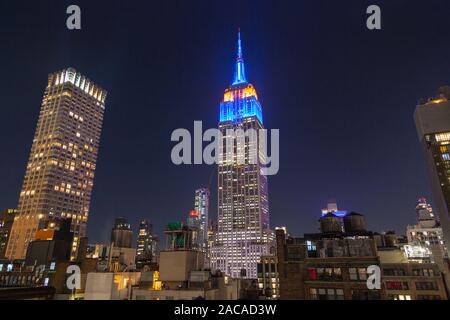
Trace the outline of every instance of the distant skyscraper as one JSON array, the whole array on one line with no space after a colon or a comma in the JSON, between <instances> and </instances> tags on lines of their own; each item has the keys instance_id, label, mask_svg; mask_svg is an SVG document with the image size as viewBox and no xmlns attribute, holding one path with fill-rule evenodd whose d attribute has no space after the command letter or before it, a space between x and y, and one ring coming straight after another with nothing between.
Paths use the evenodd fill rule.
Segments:
<instances>
[{"instance_id":1,"label":"distant skyscraper","mask_svg":"<svg viewBox=\"0 0 450 320\"><path fill-rule=\"evenodd\" d=\"M5 256L7 246L12 227L17 210L13 209L7 209L1 212L0 213L0 259L3 259Z\"/></svg>"},{"instance_id":2,"label":"distant skyscraper","mask_svg":"<svg viewBox=\"0 0 450 320\"><path fill-rule=\"evenodd\" d=\"M434 215L433 210L431 204L427 203L427 202L426 198L421 198L417 201L416 208L416 213L418 221L424 225L424 226L428 225L433 226L435 226L438 222L435 216Z\"/></svg>"},{"instance_id":3,"label":"distant skyscraper","mask_svg":"<svg viewBox=\"0 0 450 320\"><path fill-rule=\"evenodd\" d=\"M194 211L198 213L199 223L199 230L198 239L199 247L202 251L206 251L208 246L208 238L209 216L209 200L210 194L209 189L203 188L195 191Z\"/></svg>"},{"instance_id":4,"label":"distant skyscraper","mask_svg":"<svg viewBox=\"0 0 450 320\"><path fill-rule=\"evenodd\" d=\"M132 246L133 232L130 225L126 219L121 217L115 219L115 223L111 234L111 241L114 245L114 247L125 248L131 248Z\"/></svg>"},{"instance_id":5,"label":"distant skyscraper","mask_svg":"<svg viewBox=\"0 0 450 320\"><path fill-rule=\"evenodd\" d=\"M139 231L137 239L137 245L136 264L138 269L142 268L145 265L153 262L156 257L156 240L153 234L152 225L146 220L141 220L139 227Z\"/></svg>"},{"instance_id":6,"label":"distant skyscraper","mask_svg":"<svg viewBox=\"0 0 450 320\"><path fill-rule=\"evenodd\" d=\"M235 139L232 150L226 149L227 130L252 129L257 132L263 128L263 118L262 109L255 88L246 79L240 35L239 33L236 67L233 83L225 92L224 98L220 106L220 118L219 129L222 133L223 139L219 145L218 188L218 228L211 251L211 268L220 270L233 277L257 279L257 264L261 256L269 254L274 243L274 233L270 230L267 177L261 173L263 165L258 161L253 165L251 160L256 149L256 155L260 155L259 146L253 146L251 139L245 139L244 146ZM226 152L234 153L237 149L245 152L244 164L231 154Z\"/></svg>"},{"instance_id":7,"label":"distant skyscraper","mask_svg":"<svg viewBox=\"0 0 450 320\"><path fill-rule=\"evenodd\" d=\"M434 215L433 210L430 204L428 204L425 198L420 198L416 204L417 224L415 225L407 225L407 236L409 245L418 247L419 252L427 253L432 256L433 260L438 262L442 260L446 252L442 229L438 221Z\"/></svg>"},{"instance_id":8,"label":"distant skyscraper","mask_svg":"<svg viewBox=\"0 0 450 320\"><path fill-rule=\"evenodd\" d=\"M427 101L421 101L417 107L414 116L418 134L421 143L424 151L427 163L429 177L431 184L435 210L439 213L440 221L443 230L445 243L450 244L450 218L449 214L450 202L450 87L441 87L437 97L428 99ZM449 250L450 246L446 248Z\"/></svg>"},{"instance_id":9,"label":"distant skyscraper","mask_svg":"<svg viewBox=\"0 0 450 320\"><path fill-rule=\"evenodd\" d=\"M338 211L338 209L336 199L330 199L327 203L327 207L321 210L323 214L333 213L337 211Z\"/></svg>"},{"instance_id":10,"label":"distant skyscraper","mask_svg":"<svg viewBox=\"0 0 450 320\"><path fill-rule=\"evenodd\" d=\"M201 250L202 250L202 244L200 238L201 238L200 221L200 215L198 211L192 210L192 212L191 210L187 219L187 226L191 231L191 233L192 249Z\"/></svg>"},{"instance_id":11,"label":"distant skyscraper","mask_svg":"<svg viewBox=\"0 0 450 320\"><path fill-rule=\"evenodd\" d=\"M327 207L323 209L322 210L322 215L324 216L330 213L333 213L335 216L342 217L346 216L349 212L348 210L339 210L338 208L336 199L330 199L327 203Z\"/></svg>"},{"instance_id":12,"label":"distant skyscraper","mask_svg":"<svg viewBox=\"0 0 450 320\"><path fill-rule=\"evenodd\" d=\"M58 218L72 218L72 230L74 234L71 257L76 258L80 237L85 237L94 178L105 106L106 92L81 74L72 69L68 69L49 75L47 87L45 91L37 126L19 200L17 216L13 226L6 256L11 259L21 259L25 258L27 247L46 220Z\"/></svg>"}]
</instances>

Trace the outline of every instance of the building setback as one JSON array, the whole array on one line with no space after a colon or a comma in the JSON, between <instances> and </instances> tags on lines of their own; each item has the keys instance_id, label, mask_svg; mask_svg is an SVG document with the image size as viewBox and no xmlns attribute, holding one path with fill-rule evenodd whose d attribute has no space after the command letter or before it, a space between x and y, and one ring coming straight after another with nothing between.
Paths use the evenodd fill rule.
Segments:
<instances>
[{"instance_id":1,"label":"building setback","mask_svg":"<svg viewBox=\"0 0 450 320\"><path fill-rule=\"evenodd\" d=\"M106 91L101 88L84 76L73 69L69 68L49 75L43 99L39 117L19 199L16 218L13 225L6 255L10 259L24 259L29 242L33 240L37 231L50 220L61 218L73 219L71 228L74 233L71 257L75 258L79 245L79 239L86 236L86 231L92 190L105 108Z\"/></svg>"}]
</instances>

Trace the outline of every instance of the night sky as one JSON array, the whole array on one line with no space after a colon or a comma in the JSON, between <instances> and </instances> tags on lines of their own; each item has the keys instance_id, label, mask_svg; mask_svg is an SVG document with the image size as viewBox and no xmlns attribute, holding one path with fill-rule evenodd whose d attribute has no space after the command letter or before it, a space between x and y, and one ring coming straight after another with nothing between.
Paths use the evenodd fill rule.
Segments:
<instances>
[{"instance_id":1,"label":"night sky","mask_svg":"<svg viewBox=\"0 0 450 320\"><path fill-rule=\"evenodd\" d=\"M202 120L205 128L217 127L220 101L233 76L237 28L241 28L248 79L257 89L263 108L266 128L279 128L281 137L280 174L269 178L269 195L272 227L285 225L293 235L316 231L321 209L329 198L336 198L340 208L365 213L370 230L404 232L406 225L415 221L414 207L417 197L431 195L424 162L413 121L413 112L419 98L435 95L438 86L450 83L450 1L413 1L409 0L369 1L358 0L258 1L169 1L21 1L0 2L0 87L1 93L0 116L0 208L16 207L48 73L72 66L109 91L88 226L91 243L108 240L114 217L127 216L136 231L138 219L148 218L160 235L166 223L184 219L193 206L194 189L207 185L213 171L211 216L216 217L216 168L207 166L174 166L170 159L172 130L179 128L193 129L193 120ZM367 6L376 3L382 8L382 31L370 31L365 27ZM66 7L76 3L82 8L82 31L69 31L66 27Z\"/></svg>"}]
</instances>

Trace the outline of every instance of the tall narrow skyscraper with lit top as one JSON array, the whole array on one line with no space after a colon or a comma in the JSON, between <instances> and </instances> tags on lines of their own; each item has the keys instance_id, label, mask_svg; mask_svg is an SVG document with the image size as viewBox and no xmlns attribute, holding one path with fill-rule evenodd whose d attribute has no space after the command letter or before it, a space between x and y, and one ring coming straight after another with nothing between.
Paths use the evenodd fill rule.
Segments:
<instances>
[{"instance_id":1,"label":"tall narrow skyscraper with lit top","mask_svg":"<svg viewBox=\"0 0 450 320\"><path fill-rule=\"evenodd\" d=\"M209 202L210 194L209 189L205 188L195 190L194 207L194 212L198 213L199 225L199 231L198 240L199 248L203 251L207 251L208 238L209 216Z\"/></svg>"},{"instance_id":2,"label":"tall narrow skyscraper with lit top","mask_svg":"<svg viewBox=\"0 0 450 320\"><path fill-rule=\"evenodd\" d=\"M66 219L72 219L71 229L74 233L74 239L72 244L71 259L77 258L80 238L85 237L95 170L105 107L106 91L84 76L73 69L69 68L49 75L25 175L19 199L18 209L12 229L6 253L8 259L24 259L29 242L33 240L38 230L46 229L57 228L59 220Z\"/></svg>"},{"instance_id":3,"label":"tall narrow skyscraper with lit top","mask_svg":"<svg viewBox=\"0 0 450 320\"><path fill-rule=\"evenodd\" d=\"M235 139L232 148L226 148L229 130L244 130L252 129L258 132L263 129L263 119L262 108L255 89L246 79L245 69L240 31L238 37L237 55L234 78L231 86L226 89L223 100L220 105L220 119L219 128L223 137L219 144L218 187L218 229L214 236L213 244L210 250L211 268L220 270L230 276L236 278L257 278L257 264L261 256L269 254L273 250L274 232L270 230L267 177L262 174L262 166L259 156L257 162L251 161L255 153L260 154L259 145L250 139L245 139L243 143ZM239 161L235 155L241 151L244 156L244 161Z\"/></svg>"}]
</instances>

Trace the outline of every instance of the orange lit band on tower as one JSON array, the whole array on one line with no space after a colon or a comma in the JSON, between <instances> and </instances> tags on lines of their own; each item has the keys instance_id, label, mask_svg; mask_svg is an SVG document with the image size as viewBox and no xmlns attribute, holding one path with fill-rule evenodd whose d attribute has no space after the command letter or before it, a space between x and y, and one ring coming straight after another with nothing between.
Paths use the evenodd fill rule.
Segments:
<instances>
[{"instance_id":1,"label":"orange lit band on tower","mask_svg":"<svg viewBox=\"0 0 450 320\"><path fill-rule=\"evenodd\" d=\"M222 103L220 105L220 122L231 121L237 121L247 117L256 116L262 124L263 122L262 109L255 89L252 84L248 83L246 79L244 61L243 57L241 40L239 31L238 42L238 53L236 63L236 68L233 82L231 86L226 89Z\"/></svg>"}]
</instances>

